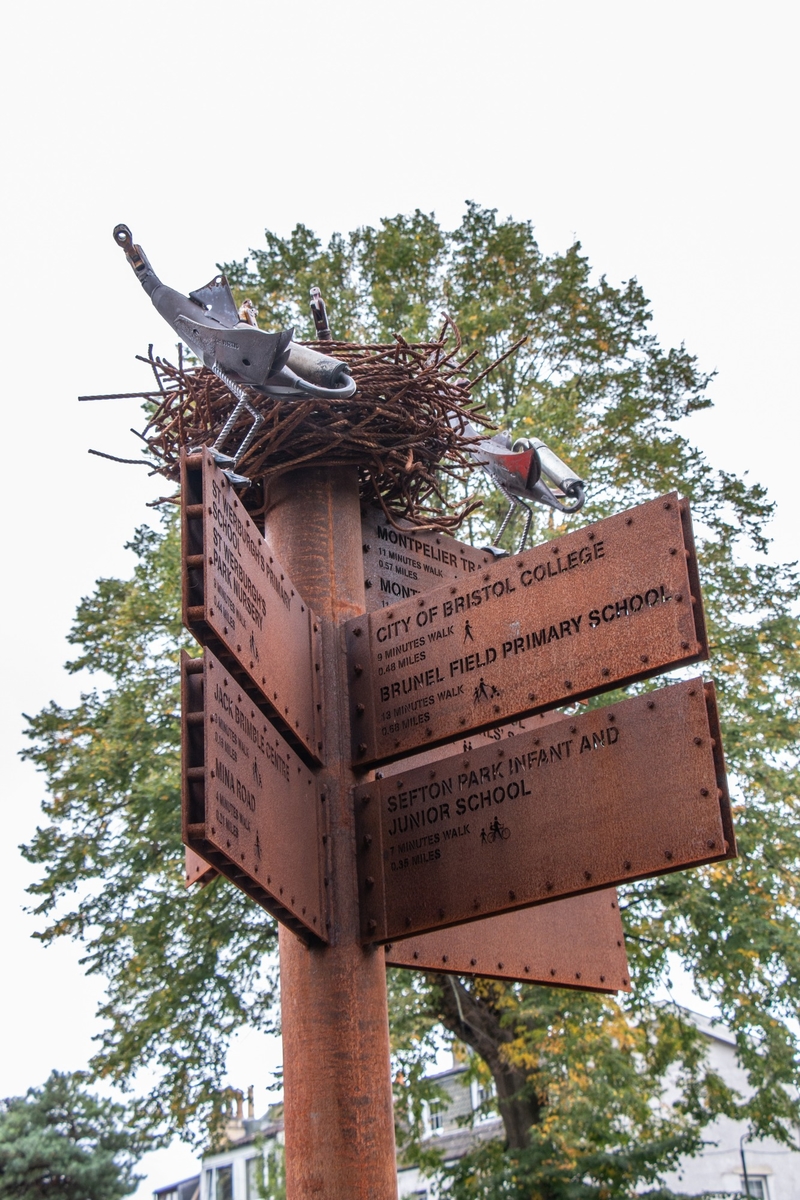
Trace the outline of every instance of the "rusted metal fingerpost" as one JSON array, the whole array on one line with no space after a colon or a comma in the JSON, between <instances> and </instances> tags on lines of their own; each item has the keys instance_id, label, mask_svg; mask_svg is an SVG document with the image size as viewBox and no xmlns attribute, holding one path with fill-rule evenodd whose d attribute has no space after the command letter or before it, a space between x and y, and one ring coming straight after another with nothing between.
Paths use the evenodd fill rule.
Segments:
<instances>
[{"instance_id":1,"label":"rusted metal fingerpost","mask_svg":"<svg viewBox=\"0 0 800 1200\"><path fill-rule=\"evenodd\" d=\"M325 765L319 773L320 791L328 810L326 879L331 917L330 946L308 949L282 925L279 933L284 1073L287 1200L323 1197L327 1200L394 1200L397 1193L384 952L360 947L354 824L351 789L360 778L350 768L350 740L344 622L364 611L363 559L356 471L352 468L322 468L288 473L269 488L265 532L267 538L323 627L323 716Z\"/></svg>"}]
</instances>

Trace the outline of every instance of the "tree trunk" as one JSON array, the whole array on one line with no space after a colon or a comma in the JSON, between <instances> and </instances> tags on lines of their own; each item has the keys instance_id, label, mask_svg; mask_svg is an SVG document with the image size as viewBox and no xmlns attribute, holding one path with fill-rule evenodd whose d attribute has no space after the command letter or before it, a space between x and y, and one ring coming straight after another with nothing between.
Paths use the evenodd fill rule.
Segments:
<instances>
[{"instance_id":1,"label":"tree trunk","mask_svg":"<svg viewBox=\"0 0 800 1200\"><path fill-rule=\"evenodd\" d=\"M541 1104L530 1088L529 1078L525 1071L510 1063L504 1049L513 1039L512 1033L503 1027L499 1015L488 1002L468 991L456 976L442 974L431 976L440 990L438 1016L447 1029L472 1048L487 1063L494 1081L500 1114L504 1124L508 1149L525 1149L530 1143L530 1128L541 1119Z\"/></svg>"}]
</instances>

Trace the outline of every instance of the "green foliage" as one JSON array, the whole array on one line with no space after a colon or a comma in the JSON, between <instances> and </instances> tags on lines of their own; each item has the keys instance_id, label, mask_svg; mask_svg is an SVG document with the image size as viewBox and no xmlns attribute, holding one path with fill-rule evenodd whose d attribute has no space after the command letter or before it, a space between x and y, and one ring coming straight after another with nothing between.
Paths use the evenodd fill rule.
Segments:
<instances>
[{"instance_id":1,"label":"green foliage","mask_svg":"<svg viewBox=\"0 0 800 1200\"><path fill-rule=\"evenodd\" d=\"M733 785L740 860L630 885L621 893L634 993L618 1001L556 990L392 972L391 997L399 1118L417 1153L426 1072L443 1027L473 1049L472 1068L497 1084L510 1145L490 1147L463 1161L450 1177L455 1196L597 1197L630 1195L638 1187L653 1186L679 1155L698 1147L704 1125L719 1111L747 1118L753 1130L790 1141L797 1126L800 831L797 746L800 727L800 637L795 609L797 573L770 560L765 529L772 510L763 489L711 468L685 435L690 414L708 406L709 377L683 347L664 349L652 334L650 306L635 279L616 286L594 275L577 242L562 254L543 255L531 226L469 203L459 228L447 232L420 210L322 242L302 225L285 240L273 234L242 263L223 266L239 293L255 300L264 326L296 325L309 337L308 287L322 287L335 337L360 340L430 337L444 307L454 316L479 371L524 335L527 343L489 375L479 394L491 417L517 434L538 435L586 477L590 501L577 516L538 515L534 535L539 541L675 488L691 500L727 758ZM203 891L182 895L178 822L176 659L184 638L179 626L177 542L169 521L161 532L140 530L133 545L139 561L131 581L103 580L78 611L71 641L82 650L70 669L105 672L104 690L89 691L73 711L52 705L30 721L30 757L45 773L47 822L26 852L44 871L34 891L46 941L65 934L84 940L87 967L108 979L103 1040L93 1068L123 1083L144 1064L158 1068L147 1112L165 1128L185 1128L212 1103L230 1036L240 1024L269 1024L275 986L262 967L275 936L262 914L220 879ZM652 1000L669 975L669 954L677 955L735 1032L751 1091L734 1096L707 1070L695 1029ZM473 520L466 539L483 539L503 506L475 475L468 483L488 493L484 515Z\"/></svg>"},{"instance_id":2,"label":"green foliage","mask_svg":"<svg viewBox=\"0 0 800 1200\"><path fill-rule=\"evenodd\" d=\"M0 1199L5 1200L120 1200L134 1191L141 1177L133 1174L134 1165L149 1145L124 1127L124 1107L85 1092L86 1073L64 1074L54 1071L41 1088L31 1088L25 1097L8 1098L0 1103Z\"/></svg>"},{"instance_id":3,"label":"green foliage","mask_svg":"<svg viewBox=\"0 0 800 1200\"><path fill-rule=\"evenodd\" d=\"M108 987L99 1012L105 1023L93 1069L125 1087L142 1067L154 1070L157 1082L144 1106L155 1130L185 1130L199 1110L208 1119L220 1113L219 1087L230 1036L244 1024L272 1028L276 981L265 971L265 953L275 947L275 930L241 893L217 880L204 889L184 890L180 821L180 739L178 661L181 646L192 644L180 625L178 521L168 518L161 533L141 528L130 545L138 560L131 580L100 579L94 594L81 602L69 640L82 650L67 669L103 673L107 687L86 692L77 707L68 711L53 703L29 721L33 748L25 753L47 777L49 796L42 806L46 821L25 851L29 860L47 868L43 880L32 887L44 943L66 935L84 942L86 970L104 976Z\"/></svg>"}]
</instances>

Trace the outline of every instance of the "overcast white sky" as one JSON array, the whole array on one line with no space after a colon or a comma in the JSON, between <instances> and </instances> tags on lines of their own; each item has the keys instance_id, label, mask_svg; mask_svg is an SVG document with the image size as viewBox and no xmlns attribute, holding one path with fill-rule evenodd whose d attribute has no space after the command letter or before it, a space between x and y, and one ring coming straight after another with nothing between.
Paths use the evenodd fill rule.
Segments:
<instances>
[{"instance_id":1,"label":"overcast white sky","mask_svg":"<svg viewBox=\"0 0 800 1200\"><path fill-rule=\"evenodd\" d=\"M419 207L455 225L467 198L535 223L544 250L564 249L577 235L596 269L617 283L636 274L653 304L655 332L665 344L686 343L705 369L716 369L715 410L694 419L690 430L715 464L764 482L779 505L774 555L797 558L793 504L797 466L797 8L787 3L655 2L364 2L218 5L204 0L142 0L136 5L43 2L10 7L4 19L2 240L4 328L4 438L8 475L4 555L3 819L6 836L0 880L3 1030L0 1096L41 1083L52 1068L79 1069L89 1056L99 982L83 979L74 946L43 950L29 939L35 923L21 912L31 872L15 850L34 831L41 788L35 773L17 761L22 711L35 712L52 698L69 704L81 685L61 671L72 613L97 577L129 570L123 545L159 490L158 482L86 455L89 446L130 455L137 404L77 405L76 395L141 388L147 379L133 357L153 341L166 352L175 339L144 298L111 235L115 223L128 222L162 278L185 292L211 278L217 261L236 259L261 242L265 225L283 234L302 221L324 236ZM230 1070L235 1085L257 1084L259 1100L278 1053L246 1037ZM193 1155L179 1149L147 1162L151 1175L142 1192L192 1172Z\"/></svg>"}]
</instances>

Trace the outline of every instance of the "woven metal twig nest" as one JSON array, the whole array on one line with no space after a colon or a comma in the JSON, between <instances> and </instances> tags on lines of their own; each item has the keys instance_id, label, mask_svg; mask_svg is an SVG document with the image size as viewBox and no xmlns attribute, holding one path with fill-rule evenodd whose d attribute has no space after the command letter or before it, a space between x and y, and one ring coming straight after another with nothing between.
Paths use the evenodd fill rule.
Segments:
<instances>
[{"instance_id":1,"label":"woven metal twig nest","mask_svg":"<svg viewBox=\"0 0 800 1200\"><path fill-rule=\"evenodd\" d=\"M254 440L237 464L237 471L265 484L282 473L306 466L357 466L363 500L380 504L390 519L404 518L418 525L453 530L479 502L468 499L454 504L443 492L448 477L463 483L464 473L475 466L469 450L474 443L462 430L466 420L489 425L471 400L470 389L486 372L469 381L464 372L475 353L456 363L462 345L456 327L448 318L436 343L408 343L398 335L392 344L368 345L333 342L306 343L347 363L358 389L353 397L344 401L278 400L248 390L250 402L265 418ZM160 390L142 394L155 405L142 436L160 474L178 482L182 448L212 445L237 401L215 374L203 367L175 365L152 353L147 356ZM254 516L264 507L262 487L251 487L242 494L242 501ZM233 446L252 422L245 412L240 425L228 442Z\"/></svg>"}]
</instances>

